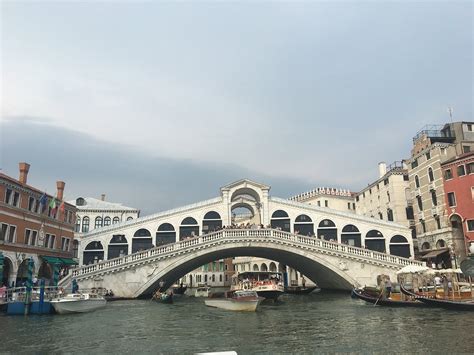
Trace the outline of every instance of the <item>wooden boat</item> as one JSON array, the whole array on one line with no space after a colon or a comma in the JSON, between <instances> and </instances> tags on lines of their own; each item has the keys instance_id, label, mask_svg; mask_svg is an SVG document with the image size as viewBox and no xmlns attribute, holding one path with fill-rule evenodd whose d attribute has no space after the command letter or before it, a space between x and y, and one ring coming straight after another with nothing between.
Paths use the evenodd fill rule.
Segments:
<instances>
[{"instance_id":1,"label":"wooden boat","mask_svg":"<svg viewBox=\"0 0 474 355\"><path fill-rule=\"evenodd\" d=\"M286 286L284 292L290 294L308 294L314 291L314 293L320 292L321 290L319 287L315 286L306 287L298 286Z\"/></svg>"},{"instance_id":2,"label":"wooden boat","mask_svg":"<svg viewBox=\"0 0 474 355\"><path fill-rule=\"evenodd\" d=\"M218 308L235 311L256 311L257 307L264 299L263 297L259 297L255 291L244 291L236 290L226 292L222 298L216 298L212 297L205 300L206 306Z\"/></svg>"},{"instance_id":3,"label":"wooden boat","mask_svg":"<svg viewBox=\"0 0 474 355\"><path fill-rule=\"evenodd\" d=\"M401 285L400 288L404 294L409 295L413 297L417 300L429 306L434 307L438 307L446 309L455 310L470 311L474 311L474 301L472 300L458 301L454 301L446 299L442 299L433 297L425 296L412 292L408 290Z\"/></svg>"},{"instance_id":4,"label":"wooden boat","mask_svg":"<svg viewBox=\"0 0 474 355\"><path fill-rule=\"evenodd\" d=\"M158 291L153 295L152 300L159 303L170 304L174 303L173 302L173 293L171 292L162 292Z\"/></svg>"},{"instance_id":5,"label":"wooden boat","mask_svg":"<svg viewBox=\"0 0 474 355\"><path fill-rule=\"evenodd\" d=\"M352 296L354 297L375 305L389 307L427 307L424 303L417 301L406 301L390 299L382 298L381 295L379 297L375 297L366 293L365 293L363 289L352 289Z\"/></svg>"}]
</instances>

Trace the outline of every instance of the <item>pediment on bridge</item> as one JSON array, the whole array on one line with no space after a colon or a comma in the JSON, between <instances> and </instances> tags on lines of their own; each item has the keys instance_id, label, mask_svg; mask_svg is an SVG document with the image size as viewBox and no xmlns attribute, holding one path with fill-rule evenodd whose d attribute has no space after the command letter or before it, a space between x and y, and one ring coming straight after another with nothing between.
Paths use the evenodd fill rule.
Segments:
<instances>
[{"instance_id":1,"label":"pediment on bridge","mask_svg":"<svg viewBox=\"0 0 474 355\"><path fill-rule=\"evenodd\" d=\"M243 188L251 188L260 190L265 191L269 191L271 187L267 185L263 184L247 179L242 179L235 182L229 184L225 186L221 187L221 191L226 191L238 189Z\"/></svg>"}]
</instances>

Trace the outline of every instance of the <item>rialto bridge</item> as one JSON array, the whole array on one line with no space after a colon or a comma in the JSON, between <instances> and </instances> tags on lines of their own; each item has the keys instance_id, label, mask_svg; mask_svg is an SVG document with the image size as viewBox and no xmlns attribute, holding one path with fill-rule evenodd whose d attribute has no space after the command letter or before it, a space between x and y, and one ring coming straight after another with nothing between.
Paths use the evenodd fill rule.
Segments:
<instances>
[{"instance_id":1,"label":"rialto bridge","mask_svg":"<svg viewBox=\"0 0 474 355\"><path fill-rule=\"evenodd\" d=\"M405 265L421 263L405 258L414 255L410 229L397 224L330 209L269 196L270 187L248 180L241 180L221 188L220 197L95 230L82 235L79 247L80 268L74 270L72 275L82 287L104 287L113 289L115 294L122 297L136 297L147 294L157 287L159 280L169 284L202 265L222 258L238 256L254 256L275 260L300 271L324 288L339 289L350 289L353 285L374 284L376 275L384 273L395 277L395 272ZM221 229L238 221L241 209L248 211L247 219L256 229ZM65 285L71 281L71 274L61 282Z\"/></svg>"}]
</instances>

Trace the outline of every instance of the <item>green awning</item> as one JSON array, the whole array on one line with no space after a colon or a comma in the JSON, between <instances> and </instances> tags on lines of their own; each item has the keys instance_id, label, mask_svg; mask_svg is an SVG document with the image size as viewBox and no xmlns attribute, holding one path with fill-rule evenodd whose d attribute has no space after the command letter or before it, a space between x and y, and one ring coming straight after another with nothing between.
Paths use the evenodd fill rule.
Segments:
<instances>
[{"instance_id":1,"label":"green awning","mask_svg":"<svg viewBox=\"0 0 474 355\"><path fill-rule=\"evenodd\" d=\"M62 264L63 262L60 258L48 256L41 256L47 263L51 265L58 264Z\"/></svg>"},{"instance_id":2,"label":"green awning","mask_svg":"<svg viewBox=\"0 0 474 355\"><path fill-rule=\"evenodd\" d=\"M64 265L78 265L78 263L72 259L70 258L60 258L60 259Z\"/></svg>"}]
</instances>

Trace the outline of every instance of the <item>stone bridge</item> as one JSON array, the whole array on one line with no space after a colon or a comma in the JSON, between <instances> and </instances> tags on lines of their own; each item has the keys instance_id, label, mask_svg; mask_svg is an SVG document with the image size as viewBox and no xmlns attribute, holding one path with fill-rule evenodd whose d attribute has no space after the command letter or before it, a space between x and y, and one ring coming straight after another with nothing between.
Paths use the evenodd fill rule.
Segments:
<instances>
[{"instance_id":1,"label":"stone bridge","mask_svg":"<svg viewBox=\"0 0 474 355\"><path fill-rule=\"evenodd\" d=\"M176 280L200 266L218 259L237 256L251 256L271 259L296 269L323 288L341 290L350 290L353 286L374 285L378 274L388 274L392 280L396 280L396 271L407 265L422 265L419 261L313 237L308 237L275 229L224 229L219 231L116 258L77 268L59 283L63 286L69 286L74 277L81 288L103 287L114 290L115 296L133 298L148 296L156 289L162 280L167 288Z\"/></svg>"}]
</instances>

